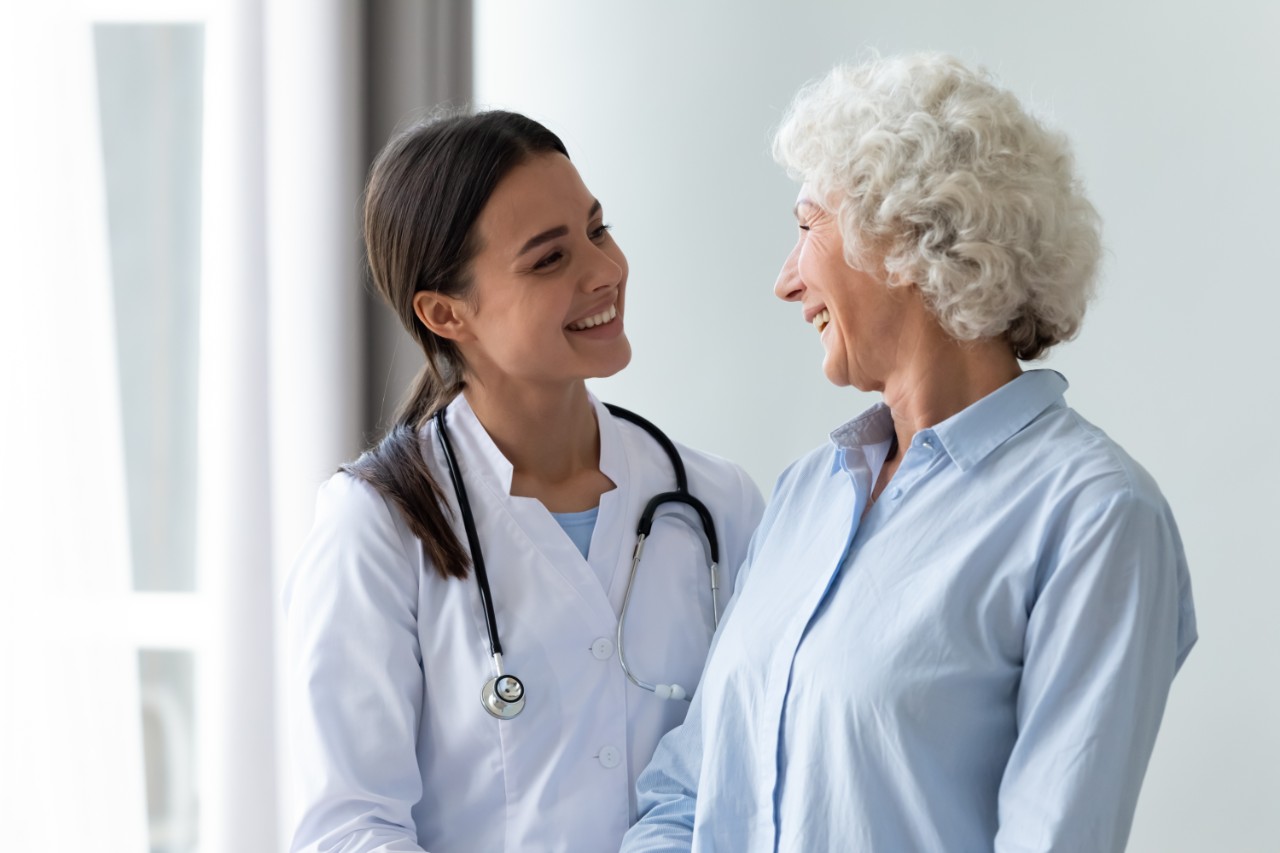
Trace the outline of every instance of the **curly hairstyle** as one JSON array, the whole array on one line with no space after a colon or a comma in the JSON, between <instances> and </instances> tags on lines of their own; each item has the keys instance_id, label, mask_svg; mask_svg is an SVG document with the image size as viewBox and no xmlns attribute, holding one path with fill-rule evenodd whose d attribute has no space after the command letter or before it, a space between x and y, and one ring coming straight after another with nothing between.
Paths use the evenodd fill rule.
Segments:
<instances>
[{"instance_id":1,"label":"curly hairstyle","mask_svg":"<svg viewBox=\"0 0 1280 853\"><path fill-rule=\"evenodd\" d=\"M1075 337L1094 289L1101 251L1099 218L1077 178L1067 140L1027 113L1012 94L996 86L985 71L971 69L953 57L939 54L917 54L837 67L798 92L773 140L773 155L794 179L805 182L838 220L847 263L860 270L882 270L888 286L916 285L945 330L959 341L1004 337L1021 360L1037 359L1055 344Z\"/></svg>"}]
</instances>

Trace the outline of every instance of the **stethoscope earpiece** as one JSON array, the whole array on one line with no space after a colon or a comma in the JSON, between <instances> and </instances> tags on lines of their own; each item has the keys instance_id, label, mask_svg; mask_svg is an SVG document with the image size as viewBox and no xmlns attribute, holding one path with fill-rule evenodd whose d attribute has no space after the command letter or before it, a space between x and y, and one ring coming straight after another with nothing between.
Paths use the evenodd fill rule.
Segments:
<instances>
[{"instance_id":1,"label":"stethoscope earpiece","mask_svg":"<svg viewBox=\"0 0 1280 853\"><path fill-rule=\"evenodd\" d=\"M523 684L517 677L510 675L501 675L490 679L484 683L481 694L482 703L488 713L499 719L507 720L515 717L523 710L525 703L525 693Z\"/></svg>"},{"instance_id":2,"label":"stethoscope earpiece","mask_svg":"<svg viewBox=\"0 0 1280 853\"><path fill-rule=\"evenodd\" d=\"M665 684L656 684L653 691L658 698L680 701L688 698L687 693L681 685L673 683L669 685Z\"/></svg>"}]
</instances>

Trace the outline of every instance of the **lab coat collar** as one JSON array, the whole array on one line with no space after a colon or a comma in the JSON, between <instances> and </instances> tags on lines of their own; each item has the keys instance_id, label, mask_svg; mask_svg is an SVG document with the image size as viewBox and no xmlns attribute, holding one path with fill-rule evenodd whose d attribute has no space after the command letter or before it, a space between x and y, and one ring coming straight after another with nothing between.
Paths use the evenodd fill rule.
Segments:
<instances>
[{"instance_id":1,"label":"lab coat collar","mask_svg":"<svg viewBox=\"0 0 1280 853\"><path fill-rule=\"evenodd\" d=\"M595 410L600 436L600 453L599 464L601 472L620 488L622 484L630 482L630 473L617 422L605 405L588 391L588 395Z\"/></svg>"},{"instance_id":2,"label":"lab coat collar","mask_svg":"<svg viewBox=\"0 0 1280 853\"><path fill-rule=\"evenodd\" d=\"M503 454L480 422L463 394L459 394L447 407L446 419L458 466L462 471L484 479L499 493L510 495L513 476L513 465ZM595 411L600 435L600 471L616 484L627 482L629 472L617 425L605 406L589 391L588 396ZM478 459L482 464L474 464Z\"/></svg>"}]
</instances>

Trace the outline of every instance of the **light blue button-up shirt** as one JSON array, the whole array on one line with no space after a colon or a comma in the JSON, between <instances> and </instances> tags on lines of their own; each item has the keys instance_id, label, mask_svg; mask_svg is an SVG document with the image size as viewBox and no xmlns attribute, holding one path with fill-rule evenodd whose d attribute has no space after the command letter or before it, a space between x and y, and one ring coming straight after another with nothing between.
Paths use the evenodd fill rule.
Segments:
<instances>
[{"instance_id":1,"label":"light blue button-up shirt","mask_svg":"<svg viewBox=\"0 0 1280 853\"><path fill-rule=\"evenodd\" d=\"M1123 849L1172 679L1197 637L1187 566L1173 516L1152 478L1116 444L1064 404L1065 379L1050 370L1024 374L936 427L916 433L887 489L863 516L892 436L891 412L881 404L832 433L832 442L797 461L782 476L751 547L739 586L685 723L667 735L638 783L641 820L627 835L623 850L780 851L1110 851Z\"/></svg>"}]
</instances>

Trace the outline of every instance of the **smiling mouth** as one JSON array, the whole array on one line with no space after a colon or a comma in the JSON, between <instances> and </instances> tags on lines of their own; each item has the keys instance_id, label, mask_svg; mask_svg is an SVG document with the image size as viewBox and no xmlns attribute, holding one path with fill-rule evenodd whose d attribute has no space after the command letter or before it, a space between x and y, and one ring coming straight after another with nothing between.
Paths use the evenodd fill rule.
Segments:
<instances>
[{"instance_id":1,"label":"smiling mouth","mask_svg":"<svg viewBox=\"0 0 1280 853\"><path fill-rule=\"evenodd\" d=\"M572 331L580 331L609 323L617 317L617 307L615 303L605 310L597 314L582 319L569 324L566 328Z\"/></svg>"},{"instance_id":2,"label":"smiling mouth","mask_svg":"<svg viewBox=\"0 0 1280 853\"><path fill-rule=\"evenodd\" d=\"M812 318L811 323L818 332L822 333L830 322L831 317L829 309L824 309Z\"/></svg>"}]
</instances>

